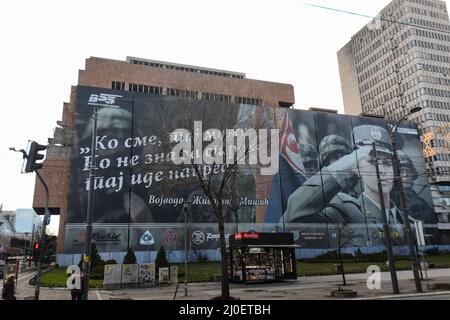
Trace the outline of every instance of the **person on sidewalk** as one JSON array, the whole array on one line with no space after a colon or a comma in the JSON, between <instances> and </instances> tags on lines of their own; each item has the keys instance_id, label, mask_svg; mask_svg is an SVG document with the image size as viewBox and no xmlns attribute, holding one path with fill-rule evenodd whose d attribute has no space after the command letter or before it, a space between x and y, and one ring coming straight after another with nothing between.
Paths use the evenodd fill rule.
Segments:
<instances>
[{"instance_id":1,"label":"person on sidewalk","mask_svg":"<svg viewBox=\"0 0 450 320\"><path fill-rule=\"evenodd\" d=\"M16 300L15 293L14 294L15 288L15 284L14 286L15 278L14 276L9 276L3 288L2 295L2 299L7 300Z\"/></svg>"},{"instance_id":2,"label":"person on sidewalk","mask_svg":"<svg viewBox=\"0 0 450 320\"><path fill-rule=\"evenodd\" d=\"M82 300L83 292L83 276L81 275L75 275L79 277L80 285L80 286L78 289L75 285L71 290L71 300ZM74 271L71 273L73 274L76 272Z\"/></svg>"}]
</instances>

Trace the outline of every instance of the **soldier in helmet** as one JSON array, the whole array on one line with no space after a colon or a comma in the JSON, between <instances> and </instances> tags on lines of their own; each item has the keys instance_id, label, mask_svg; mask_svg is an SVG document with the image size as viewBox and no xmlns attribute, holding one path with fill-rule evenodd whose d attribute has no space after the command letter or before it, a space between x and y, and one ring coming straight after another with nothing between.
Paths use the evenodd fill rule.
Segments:
<instances>
[{"instance_id":1,"label":"soldier in helmet","mask_svg":"<svg viewBox=\"0 0 450 320\"><path fill-rule=\"evenodd\" d=\"M401 220L401 213L390 198L390 194L393 184L393 172L388 131L382 127L373 125L362 125L354 128L352 132L355 150L323 168L321 172L312 177L289 197L287 209L283 216L286 222L347 223L368 225L368 235L372 243L383 242L380 235L380 231L383 220L382 214L386 214L390 223L397 225ZM380 208L375 165L376 161L372 149L373 142L377 147L377 154L379 162L379 167L383 190L383 197L387 212L382 213ZM357 198L346 194L344 190L351 190L355 188L356 177L360 171L363 191ZM402 239L399 232L397 239ZM325 201L325 208L322 207ZM401 232L401 227L397 231Z\"/></svg>"},{"instance_id":2,"label":"soldier in helmet","mask_svg":"<svg viewBox=\"0 0 450 320\"><path fill-rule=\"evenodd\" d=\"M315 174L318 169L318 161L317 152L315 148L311 144L307 143L299 143L300 154L302 159L303 164L308 176Z\"/></svg>"},{"instance_id":3,"label":"soldier in helmet","mask_svg":"<svg viewBox=\"0 0 450 320\"><path fill-rule=\"evenodd\" d=\"M410 217L424 221L426 223L435 223L436 219L433 213L433 209L414 189L414 183L418 178L418 173L413 163L408 155L399 149L397 153L400 169L400 174L402 178L404 197L407 210ZM394 189L390 196L397 206L400 207L399 191L395 190Z\"/></svg>"},{"instance_id":4,"label":"soldier in helmet","mask_svg":"<svg viewBox=\"0 0 450 320\"><path fill-rule=\"evenodd\" d=\"M338 160L344 156L349 154L353 152L353 150L349 143L341 136L332 134L324 137L321 141L319 145L319 150L321 167L327 167L332 163ZM350 189L346 188L347 189L342 190L346 194L354 197L358 197L360 192L358 186L357 181L357 177L358 176L354 175L354 181L350 185L355 186ZM340 193L339 196L344 197L346 196Z\"/></svg>"},{"instance_id":5,"label":"soldier in helmet","mask_svg":"<svg viewBox=\"0 0 450 320\"><path fill-rule=\"evenodd\" d=\"M322 166L327 166L332 163L344 156L353 152L351 147L343 137L336 135L328 135L323 138L319 145L320 162Z\"/></svg>"}]
</instances>

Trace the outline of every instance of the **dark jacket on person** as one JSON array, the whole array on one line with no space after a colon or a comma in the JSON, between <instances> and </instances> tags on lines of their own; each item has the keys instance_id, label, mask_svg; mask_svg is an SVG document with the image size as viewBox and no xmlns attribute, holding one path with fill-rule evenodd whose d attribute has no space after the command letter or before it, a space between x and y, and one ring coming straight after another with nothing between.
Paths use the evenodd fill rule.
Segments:
<instances>
[{"instance_id":1,"label":"dark jacket on person","mask_svg":"<svg viewBox=\"0 0 450 320\"><path fill-rule=\"evenodd\" d=\"M16 300L16 298L14 294L14 284L5 284L3 288L2 297L2 299L7 300Z\"/></svg>"}]
</instances>

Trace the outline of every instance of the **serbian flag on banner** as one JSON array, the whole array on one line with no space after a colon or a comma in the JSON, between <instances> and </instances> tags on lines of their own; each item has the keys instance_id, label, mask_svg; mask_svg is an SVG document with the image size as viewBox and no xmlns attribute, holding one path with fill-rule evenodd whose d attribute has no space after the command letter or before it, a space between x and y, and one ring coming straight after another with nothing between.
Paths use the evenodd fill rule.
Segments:
<instances>
[{"instance_id":1,"label":"serbian flag on banner","mask_svg":"<svg viewBox=\"0 0 450 320\"><path fill-rule=\"evenodd\" d=\"M300 155L300 151L292 124L289 118L289 113L287 110L284 116L280 133L279 169L278 173L274 177L271 192L269 199L269 205L266 212L265 218L265 222L270 223L278 222L281 216L284 212L287 206L288 197L300 186L305 182L307 178L304 166Z\"/></svg>"}]
</instances>

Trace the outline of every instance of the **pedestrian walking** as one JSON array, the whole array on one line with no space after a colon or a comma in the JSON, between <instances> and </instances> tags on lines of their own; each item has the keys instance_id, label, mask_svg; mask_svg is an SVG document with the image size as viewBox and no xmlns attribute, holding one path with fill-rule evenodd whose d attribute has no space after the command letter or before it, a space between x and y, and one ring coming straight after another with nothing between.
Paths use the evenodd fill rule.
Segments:
<instances>
[{"instance_id":1,"label":"pedestrian walking","mask_svg":"<svg viewBox=\"0 0 450 320\"><path fill-rule=\"evenodd\" d=\"M15 284L14 286L15 281L15 277L13 276L9 276L3 288L2 295L2 299L7 300L16 300L15 293L14 294L15 288Z\"/></svg>"}]
</instances>

